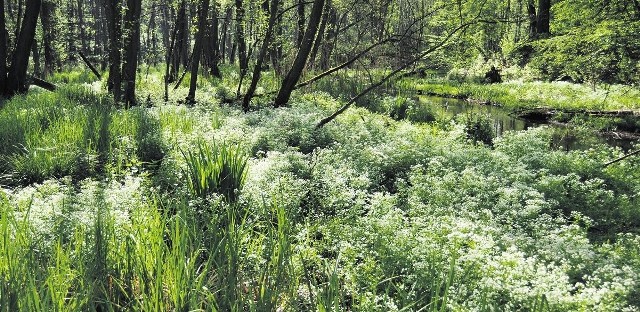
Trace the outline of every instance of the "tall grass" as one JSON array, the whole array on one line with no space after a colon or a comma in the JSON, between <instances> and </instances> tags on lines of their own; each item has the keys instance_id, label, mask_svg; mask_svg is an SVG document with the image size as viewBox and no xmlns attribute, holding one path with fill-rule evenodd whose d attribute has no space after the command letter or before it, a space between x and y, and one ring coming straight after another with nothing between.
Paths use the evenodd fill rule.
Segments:
<instances>
[{"instance_id":1,"label":"tall grass","mask_svg":"<svg viewBox=\"0 0 640 312\"><path fill-rule=\"evenodd\" d=\"M164 157L166 149L160 128L160 123L155 116L143 109L119 110L113 107L112 101L104 94L98 94L83 87L69 86L60 89L57 93L38 93L15 97L6 103L0 113L0 176L4 176L0 183L26 185L54 177L72 176L76 181L98 174L123 174L131 167L138 167L142 164L158 164Z\"/></svg>"},{"instance_id":2,"label":"tall grass","mask_svg":"<svg viewBox=\"0 0 640 312\"><path fill-rule=\"evenodd\" d=\"M202 141L198 141L194 152L190 150L182 153L186 161L187 167L186 173L189 178L187 182L188 188L197 196L204 198L215 193L222 195L228 202L233 202L237 199L238 193L243 187L247 172L247 157L245 152L238 146L228 146L224 143L220 144L208 144Z\"/></svg>"},{"instance_id":3,"label":"tall grass","mask_svg":"<svg viewBox=\"0 0 640 312\"><path fill-rule=\"evenodd\" d=\"M164 200L156 197L132 211L127 222L118 221L105 201L105 189L95 191L95 218L90 228L75 224L74 234L65 242L58 238L51 244L43 244L33 233L25 211L25 217L19 218L13 206L4 199L0 204L0 304L2 311L84 311L88 310L181 311L205 310L210 311L273 311L291 304L297 284L294 274L292 236L288 213L275 203L266 208L273 220L251 220L248 209L237 204L217 206L214 213L204 215L191 207L188 199ZM247 258L249 252L259 259ZM177 212L169 215L168 210Z\"/></svg>"}]
</instances>

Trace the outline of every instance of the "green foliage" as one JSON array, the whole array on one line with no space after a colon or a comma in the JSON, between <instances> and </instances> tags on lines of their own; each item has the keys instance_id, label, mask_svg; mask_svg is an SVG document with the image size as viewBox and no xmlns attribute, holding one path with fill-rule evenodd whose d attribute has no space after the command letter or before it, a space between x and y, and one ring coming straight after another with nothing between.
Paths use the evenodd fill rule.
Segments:
<instances>
[{"instance_id":1,"label":"green foliage","mask_svg":"<svg viewBox=\"0 0 640 312\"><path fill-rule=\"evenodd\" d=\"M232 202L236 201L245 181L247 170L247 159L244 153L239 146L229 146L225 143L219 144L208 144L200 140L196 145L196 151L190 150L182 153L185 159L187 167L186 172L188 179L187 185L193 194L202 198L205 198L215 193L222 195L227 201Z\"/></svg>"},{"instance_id":2,"label":"green foliage","mask_svg":"<svg viewBox=\"0 0 640 312\"><path fill-rule=\"evenodd\" d=\"M435 115L429 106L423 104L409 98L403 97L386 97L381 100L381 105L384 111L380 112L388 114L393 120L407 120L418 123L427 122L432 122L436 120Z\"/></svg>"},{"instance_id":3,"label":"green foliage","mask_svg":"<svg viewBox=\"0 0 640 312\"><path fill-rule=\"evenodd\" d=\"M493 145L493 140L496 136L494 123L490 116L481 114L469 113L462 116L461 121L465 126L465 131L467 135L467 138L474 142L482 143L490 146Z\"/></svg>"},{"instance_id":4,"label":"green foliage","mask_svg":"<svg viewBox=\"0 0 640 312\"><path fill-rule=\"evenodd\" d=\"M1 154L14 162L0 162L9 172L26 172L31 165L39 180L15 182L19 175L3 177L13 188L0 190L0 306L13 310L129 310L364 311L498 311L600 311L636 309L640 277L638 248L640 171L636 156L603 168L602 164L623 155L622 150L583 140L579 149L561 149L554 140L589 135L589 130L569 131L544 127L492 136L492 124L482 115L464 116L457 122L426 123L430 107L398 95L350 109L320 130L314 123L343 104L323 91L294 95L290 107L244 112L205 96L194 108L175 104L174 100L153 107L113 108L106 96L70 86L57 93L42 93L11 99L0 112ZM509 96L516 103L512 88L526 98L545 89L541 102L566 94L568 102L589 92L589 88L564 83L480 85L435 82L432 86L490 97ZM634 97L632 89L612 87L608 97L620 99L622 92ZM406 108L403 121L389 118L391 108ZM36 158L22 152L24 146L49 156ZM51 140L66 153L45 150ZM472 142L492 137L493 147ZM217 82L225 87L233 84L234 77ZM592 105L587 100L571 105ZM85 162L72 162L74 154ZM17 171L19 160L26 164Z\"/></svg>"},{"instance_id":5,"label":"green foliage","mask_svg":"<svg viewBox=\"0 0 640 312\"><path fill-rule=\"evenodd\" d=\"M440 96L467 99L499 105L511 110L540 107L547 107L555 109L576 110L584 109L601 110L635 109L639 107L640 92L631 86L615 85L594 89L588 86L564 82L529 82L511 81L499 84L492 84L488 85L471 83L462 83L439 79L425 79L416 81L414 88L425 94L432 94Z\"/></svg>"},{"instance_id":6,"label":"green foliage","mask_svg":"<svg viewBox=\"0 0 640 312\"><path fill-rule=\"evenodd\" d=\"M637 48L638 39L636 35L640 27L639 23L617 21L600 23L592 28L582 28L563 35L544 40L536 41L533 45L535 54L530 65L540 71L545 78L550 80L567 79L578 82L603 83L624 83L631 84L639 82L636 74L640 52Z\"/></svg>"}]
</instances>

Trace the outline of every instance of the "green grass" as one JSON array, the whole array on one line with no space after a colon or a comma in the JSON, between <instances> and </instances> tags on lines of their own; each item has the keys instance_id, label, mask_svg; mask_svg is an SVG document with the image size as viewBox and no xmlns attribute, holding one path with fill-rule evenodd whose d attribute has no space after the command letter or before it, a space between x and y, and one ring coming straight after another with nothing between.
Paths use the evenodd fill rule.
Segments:
<instances>
[{"instance_id":1,"label":"green grass","mask_svg":"<svg viewBox=\"0 0 640 312\"><path fill-rule=\"evenodd\" d=\"M636 110L640 109L640 91L633 87L620 85L600 86L594 91L591 86L561 82L526 82L510 81L499 84L489 84L463 83L437 79L410 81L406 80L399 84L404 87L438 95L470 99L487 102L505 107L509 109L526 109L540 107L567 110L620 110L631 109Z\"/></svg>"},{"instance_id":2,"label":"green grass","mask_svg":"<svg viewBox=\"0 0 640 312\"><path fill-rule=\"evenodd\" d=\"M204 142L200 141L196 145L196 151L190 151L182 152L187 165L188 187L196 196L205 198L215 193L222 195L227 200L231 202L235 202L245 182L247 171L247 158L239 146L228 146L224 143L210 145Z\"/></svg>"}]
</instances>

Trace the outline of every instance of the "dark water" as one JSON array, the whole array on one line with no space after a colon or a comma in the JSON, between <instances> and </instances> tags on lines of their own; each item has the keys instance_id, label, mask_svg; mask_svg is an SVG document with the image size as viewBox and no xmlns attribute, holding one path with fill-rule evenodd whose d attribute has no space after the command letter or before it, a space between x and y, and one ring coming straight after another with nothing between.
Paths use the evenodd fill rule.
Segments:
<instances>
[{"instance_id":1,"label":"dark water","mask_svg":"<svg viewBox=\"0 0 640 312\"><path fill-rule=\"evenodd\" d=\"M418 96L419 103L425 105L430 105L437 116L448 118L452 118L458 115L465 114L481 114L489 116L493 120L494 130L497 136L501 136L505 131L518 131L525 130L532 127L536 127L547 123L536 122L520 119L510 115L507 110L499 107L487 105L481 105L463 100L429 96ZM584 149L603 143L626 150L633 148L633 144L638 142L638 140L618 138L611 136L603 136L590 131L577 131L562 125L548 124L554 128L553 144L558 148L566 150Z\"/></svg>"}]
</instances>

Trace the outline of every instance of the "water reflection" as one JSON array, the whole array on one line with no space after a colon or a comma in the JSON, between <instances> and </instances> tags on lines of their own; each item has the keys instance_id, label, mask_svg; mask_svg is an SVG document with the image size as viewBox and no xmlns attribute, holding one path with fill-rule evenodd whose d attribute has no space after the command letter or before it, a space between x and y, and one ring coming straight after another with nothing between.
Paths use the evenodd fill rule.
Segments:
<instances>
[{"instance_id":1,"label":"water reflection","mask_svg":"<svg viewBox=\"0 0 640 312\"><path fill-rule=\"evenodd\" d=\"M520 131L541 125L546 123L528 121L510 116L508 111L500 107L470 103L464 100L429 96L418 96L419 104L426 105L430 105L436 115L443 119L452 118L461 114L481 114L488 115L493 120L494 128L496 135L500 136L507 131ZM605 143L611 146L619 147L625 150L631 149L637 140L626 138L618 138L611 136L602 136L590 131L571 129L559 124L548 124L556 129L553 136L553 147L560 149L567 150L586 149L600 143Z\"/></svg>"}]
</instances>

